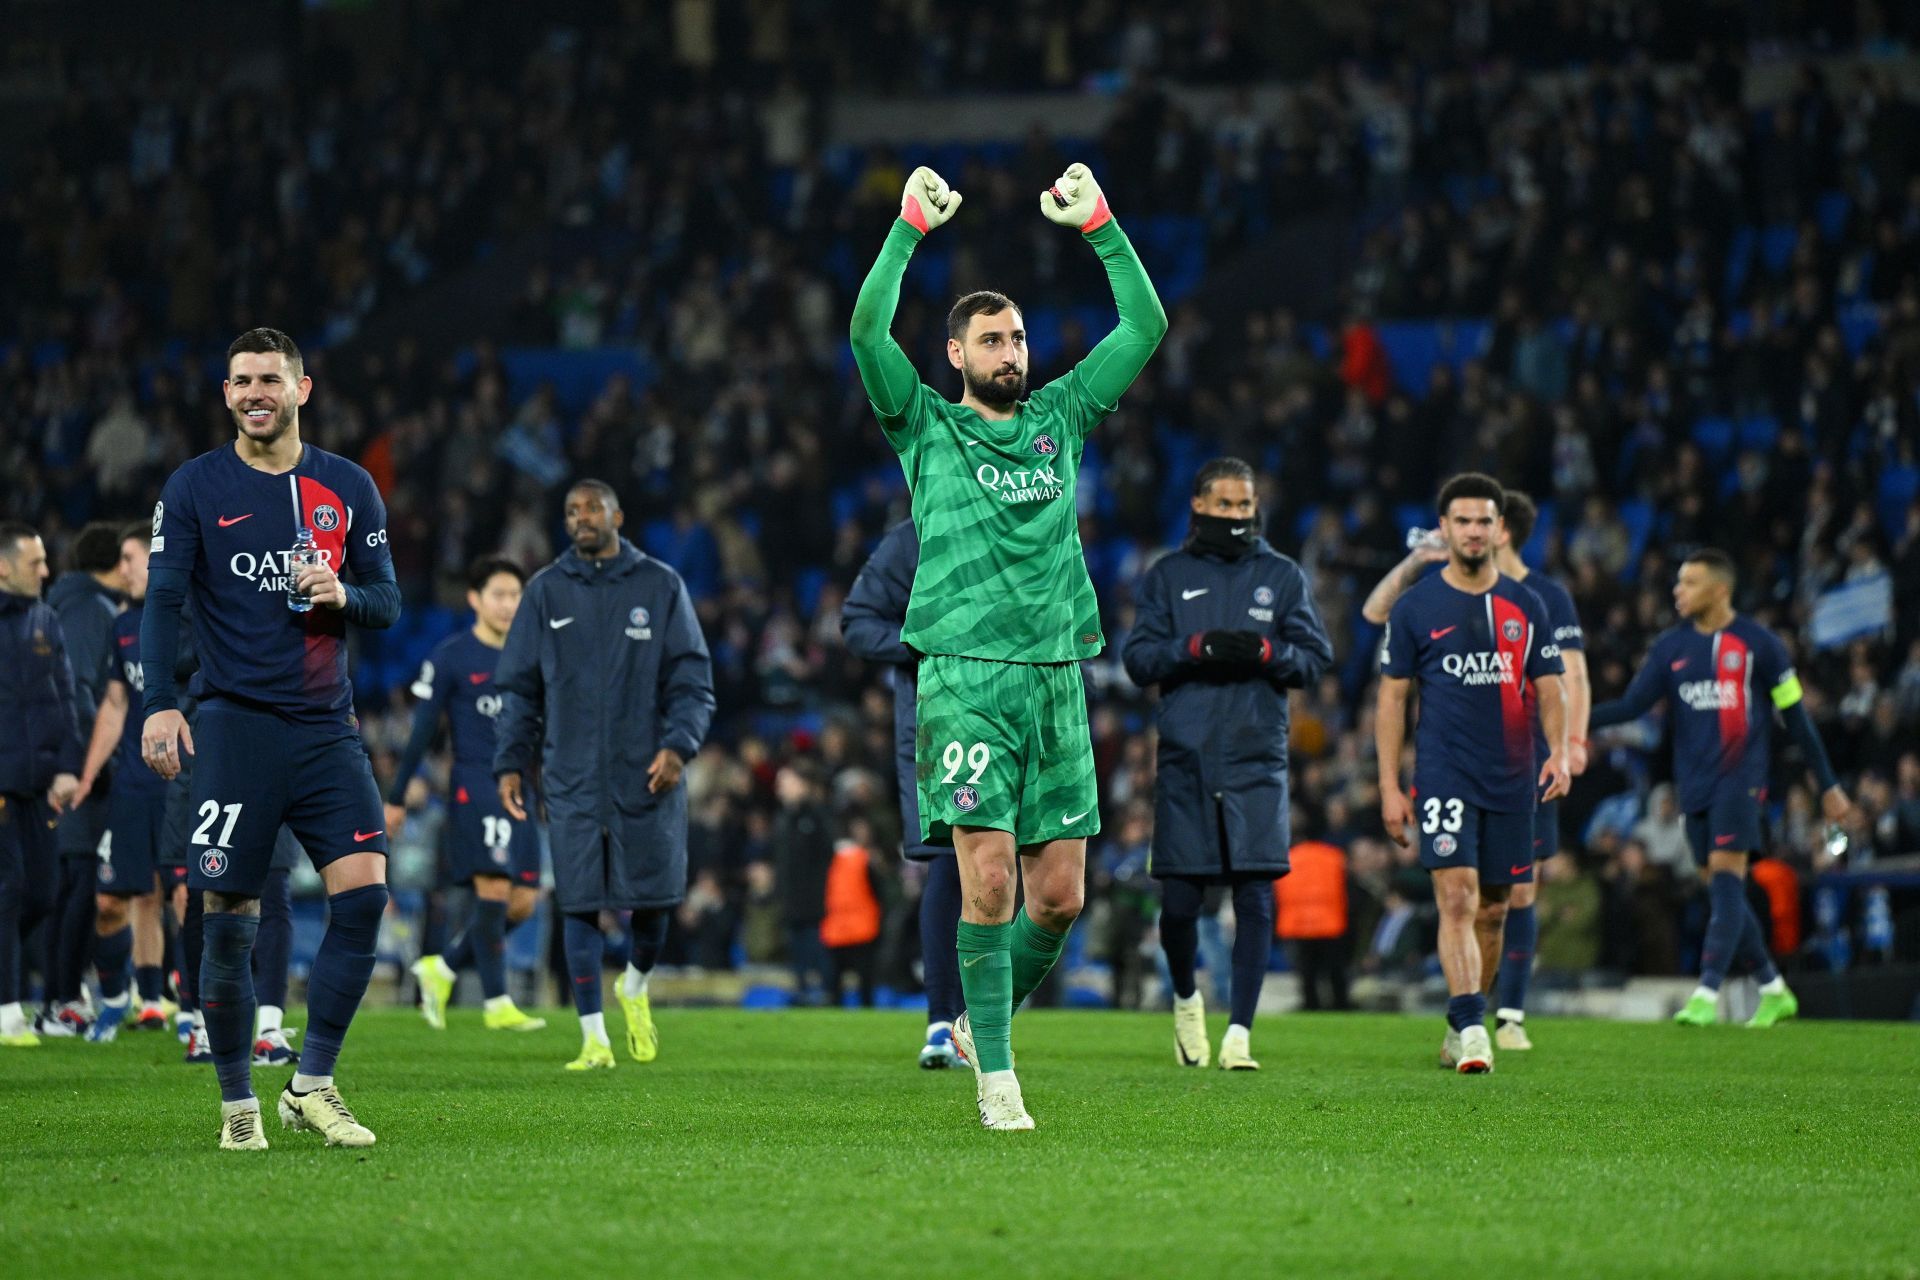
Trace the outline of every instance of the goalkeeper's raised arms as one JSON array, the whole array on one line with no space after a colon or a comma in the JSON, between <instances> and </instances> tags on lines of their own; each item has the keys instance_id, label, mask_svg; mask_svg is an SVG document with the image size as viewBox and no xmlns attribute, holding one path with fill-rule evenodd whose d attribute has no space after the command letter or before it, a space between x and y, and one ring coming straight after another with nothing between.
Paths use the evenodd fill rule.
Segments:
<instances>
[{"instance_id":1,"label":"goalkeeper's raised arms","mask_svg":"<svg viewBox=\"0 0 1920 1280\"><path fill-rule=\"evenodd\" d=\"M1083 234L1090 233L1110 220L1112 216L1100 187L1087 166L1081 163L1072 163L1040 198L1041 211L1052 221L1062 225L1077 227Z\"/></svg>"},{"instance_id":2,"label":"goalkeeper's raised arms","mask_svg":"<svg viewBox=\"0 0 1920 1280\"><path fill-rule=\"evenodd\" d=\"M951 218L963 202L962 194L952 190L942 177L925 165L914 169L908 178L903 193L900 216L923 234L942 225Z\"/></svg>"}]
</instances>

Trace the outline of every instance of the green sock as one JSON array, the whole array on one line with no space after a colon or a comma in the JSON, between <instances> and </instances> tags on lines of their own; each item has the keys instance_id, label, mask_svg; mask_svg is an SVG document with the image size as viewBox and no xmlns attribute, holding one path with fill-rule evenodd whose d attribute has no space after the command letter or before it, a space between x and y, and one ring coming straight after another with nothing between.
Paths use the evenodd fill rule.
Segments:
<instances>
[{"instance_id":1,"label":"green sock","mask_svg":"<svg viewBox=\"0 0 1920 1280\"><path fill-rule=\"evenodd\" d=\"M1013 924L980 925L962 921L958 924L957 945L962 991L981 1072L1011 1070L1010 1026L1013 1006L1012 962L1009 954L1014 932Z\"/></svg>"},{"instance_id":2,"label":"green sock","mask_svg":"<svg viewBox=\"0 0 1920 1280\"><path fill-rule=\"evenodd\" d=\"M1031 919L1023 905L1012 923L1012 1009L1017 1011L1021 1004L1043 981L1059 959L1067 936L1066 932L1056 933L1041 926Z\"/></svg>"}]
</instances>

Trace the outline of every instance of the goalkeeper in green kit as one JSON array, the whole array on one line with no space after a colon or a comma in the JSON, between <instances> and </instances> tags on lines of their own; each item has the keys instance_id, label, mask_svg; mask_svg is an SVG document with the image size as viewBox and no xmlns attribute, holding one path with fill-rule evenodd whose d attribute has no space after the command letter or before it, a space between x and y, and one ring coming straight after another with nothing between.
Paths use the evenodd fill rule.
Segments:
<instances>
[{"instance_id":1,"label":"goalkeeper in green kit","mask_svg":"<svg viewBox=\"0 0 1920 1280\"><path fill-rule=\"evenodd\" d=\"M914 169L883 250L860 290L851 325L851 344L867 394L906 475L921 551L901 638L919 656L916 768L923 837L955 846L963 895L957 942L966 1011L954 1025L954 1040L976 1073L979 1115L988 1130L1032 1129L1013 1068L1011 1014L1053 967L1082 904L1086 839L1099 831L1098 801L1080 663L1103 648L1098 609L1078 533L1075 485L1086 434L1117 405L1166 332L1165 314L1142 265L1085 165L1075 164L1039 200L1046 218L1079 229L1107 269L1120 323L1073 370L1027 397L1028 356L1022 311L1004 295L978 291L959 298L948 315L948 359L961 375L965 394L956 405L925 386L889 331L907 262L920 239L955 215L963 199L929 168ZM1025 908L1015 916L1016 857L1025 887Z\"/></svg>"}]
</instances>

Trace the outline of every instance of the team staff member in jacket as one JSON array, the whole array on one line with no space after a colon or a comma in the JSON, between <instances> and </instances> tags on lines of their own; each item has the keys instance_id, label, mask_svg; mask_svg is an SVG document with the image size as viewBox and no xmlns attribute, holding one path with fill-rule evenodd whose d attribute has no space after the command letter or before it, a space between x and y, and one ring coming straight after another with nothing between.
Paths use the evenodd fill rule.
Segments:
<instances>
[{"instance_id":1,"label":"team staff member in jacket","mask_svg":"<svg viewBox=\"0 0 1920 1280\"><path fill-rule=\"evenodd\" d=\"M22 939L51 909L57 862L54 823L76 794L83 755L73 677L56 613L39 598L47 572L47 554L38 533L28 526L12 521L0 523L0 723L9 727L0 736L0 1047L35 1047L40 1041L28 1024L21 1002L24 992Z\"/></svg>"},{"instance_id":2,"label":"team staff member in jacket","mask_svg":"<svg viewBox=\"0 0 1920 1280\"><path fill-rule=\"evenodd\" d=\"M710 656L684 583L672 568L642 553L617 533L625 520L616 493L602 481L576 483L566 496L565 524L573 546L528 583L495 671L495 685L507 696L499 724L494 769L503 806L515 820L525 820L524 776L537 762L542 772L556 889L584 1048L569 1070L614 1067L602 1010L604 938L597 924L600 910L632 910L632 956L618 989L631 1056L641 1063L655 1059L658 1041L648 1002L647 979L664 941L670 910L684 899L687 881L687 808L680 774L708 732L715 706Z\"/></svg>"},{"instance_id":3,"label":"team staff member in jacket","mask_svg":"<svg viewBox=\"0 0 1920 1280\"><path fill-rule=\"evenodd\" d=\"M924 865L927 873L921 899L919 925L929 1020L925 1042L918 1055L919 1066L928 1069L948 1068L958 1061L952 1042L952 1023L963 1009L956 938L961 906L958 866L953 849L921 842L915 767L916 700L918 655L900 640L921 548L911 518L890 527L858 575L842 608L841 627L849 650L867 661L892 665L896 764L904 836L903 855Z\"/></svg>"},{"instance_id":4,"label":"team staff member in jacket","mask_svg":"<svg viewBox=\"0 0 1920 1280\"><path fill-rule=\"evenodd\" d=\"M1201 467L1191 500L1192 532L1182 548L1156 562L1140 585L1135 624L1123 647L1123 662L1136 684L1160 686L1156 817L1149 872L1163 883L1161 938L1174 981L1176 1054L1182 1065L1206 1066L1211 1056L1195 971L1198 914L1208 885L1231 885L1236 920L1230 1024L1221 1044L1220 1065L1229 1069L1258 1069L1250 1054L1250 1028L1270 954L1274 927L1272 881L1289 869L1288 690L1313 684L1332 662L1332 649L1300 567L1259 537L1253 471L1244 461L1221 457Z\"/></svg>"}]
</instances>

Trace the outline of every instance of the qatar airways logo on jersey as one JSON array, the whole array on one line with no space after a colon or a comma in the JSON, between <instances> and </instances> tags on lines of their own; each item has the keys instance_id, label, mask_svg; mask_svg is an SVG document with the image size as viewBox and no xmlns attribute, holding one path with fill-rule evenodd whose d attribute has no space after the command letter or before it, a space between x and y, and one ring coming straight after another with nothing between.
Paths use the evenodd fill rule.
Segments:
<instances>
[{"instance_id":1,"label":"qatar airways logo on jersey","mask_svg":"<svg viewBox=\"0 0 1920 1280\"><path fill-rule=\"evenodd\" d=\"M1691 709L1701 711L1714 711L1729 708L1735 708L1741 706L1741 684L1735 680L1698 680L1681 683L1678 689L1679 699Z\"/></svg>"},{"instance_id":2,"label":"qatar airways logo on jersey","mask_svg":"<svg viewBox=\"0 0 1920 1280\"><path fill-rule=\"evenodd\" d=\"M1033 469L1001 469L989 463L976 468L976 481L985 488L995 491L1000 501L1010 504L1050 501L1063 496L1064 486L1050 464L1042 464Z\"/></svg>"},{"instance_id":3,"label":"qatar airways logo on jersey","mask_svg":"<svg viewBox=\"0 0 1920 1280\"><path fill-rule=\"evenodd\" d=\"M1515 682L1514 655L1509 652L1474 652L1462 654L1448 654L1443 658L1442 665L1445 672L1456 679L1464 686L1474 686L1510 684Z\"/></svg>"},{"instance_id":4,"label":"qatar airways logo on jersey","mask_svg":"<svg viewBox=\"0 0 1920 1280\"><path fill-rule=\"evenodd\" d=\"M230 560L230 569L234 575L256 583L257 590L284 593L291 591L294 579L290 563L291 552L283 550L257 554L244 551L236 553ZM337 572L331 548L319 547L318 552L321 562Z\"/></svg>"}]
</instances>

